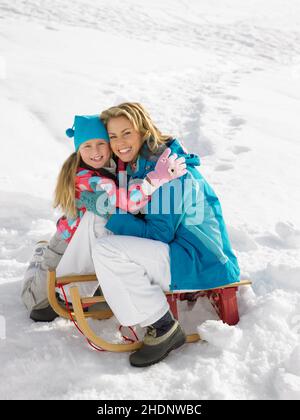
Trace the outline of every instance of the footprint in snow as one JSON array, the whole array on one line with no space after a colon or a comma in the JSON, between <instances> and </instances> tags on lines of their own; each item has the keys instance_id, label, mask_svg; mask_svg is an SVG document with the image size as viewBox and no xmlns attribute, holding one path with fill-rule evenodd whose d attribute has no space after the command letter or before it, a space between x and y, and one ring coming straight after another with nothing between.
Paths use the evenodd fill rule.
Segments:
<instances>
[{"instance_id":1,"label":"footprint in snow","mask_svg":"<svg viewBox=\"0 0 300 420\"><path fill-rule=\"evenodd\" d=\"M232 148L232 152L237 155L243 153L245 153L251 151L251 149L249 147L236 145Z\"/></svg>"},{"instance_id":2,"label":"footprint in snow","mask_svg":"<svg viewBox=\"0 0 300 420\"><path fill-rule=\"evenodd\" d=\"M229 170L234 169L234 165L230 164L224 164L226 163L222 164L221 164L215 167L215 170L218 171L225 171Z\"/></svg>"},{"instance_id":3,"label":"footprint in snow","mask_svg":"<svg viewBox=\"0 0 300 420\"><path fill-rule=\"evenodd\" d=\"M229 124L234 127L238 128L247 122L246 121L246 120L240 117L234 117L229 120Z\"/></svg>"},{"instance_id":4,"label":"footprint in snow","mask_svg":"<svg viewBox=\"0 0 300 420\"><path fill-rule=\"evenodd\" d=\"M255 238L256 242L262 245L275 249L296 249L300 248L300 230L296 229L292 223L288 222L278 222L275 227L275 233L269 232L262 236Z\"/></svg>"}]
</instances>

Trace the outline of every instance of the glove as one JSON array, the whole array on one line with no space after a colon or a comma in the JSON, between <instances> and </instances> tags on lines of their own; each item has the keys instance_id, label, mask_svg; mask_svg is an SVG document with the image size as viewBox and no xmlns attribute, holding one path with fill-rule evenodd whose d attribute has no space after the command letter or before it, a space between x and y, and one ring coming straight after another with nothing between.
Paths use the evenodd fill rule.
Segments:
<instances>
[{"instance_id":1,"label":"glove","mask_svg":"<svg viewBox=\"0 0 300 420\"><path fill-rule=\"evenodd\" d=\"M152 187L152 192L156 189L163 185L171 180L178 178L187 173L185 161L185 158L183 157L177 159L177 153L170 156L171 152L171 148L167 148L162 154L158 160L154 170L147 174L146 180ZM147 185L143 185L143 190L145 193L149 193L149 188L147 188Z\"/></svg>"},{"instance_id":2,"label":"glove","mask_svg":"<svg viewBox=\"0 0 300 420\"><path fill-rule=\"evenodd\" d=\"M79 208L84 207L88 210L100 216L105 216L109 214L114 208L113 202L115 197L109 197L107 193L103 189L96 192L82 191L80 195L80 199L76 199L76 204Z\"/></svg>"},{"instance_id":3,"label":"glove","mask_svg":"<svg viewBox=\"0 0 300 420\"><path fill-rule=\"evenodd\" d=\"M51 270L55 270L57 267L68 245L68 244L64 239L60 238L59 234L56 232L54 236L51 238L49 243L45 250L43 261L43 265L46 269Z\"/></svg>"}]
</instances>

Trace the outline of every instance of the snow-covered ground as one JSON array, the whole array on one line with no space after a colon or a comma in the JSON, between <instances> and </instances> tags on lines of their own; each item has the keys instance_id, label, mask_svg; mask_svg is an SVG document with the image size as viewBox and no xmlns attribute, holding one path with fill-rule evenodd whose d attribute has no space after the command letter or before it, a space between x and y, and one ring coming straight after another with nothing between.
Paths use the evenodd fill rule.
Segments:
<instances>
[{"instance_id":1,"label":"snow-covered ground","mask_svg":"<svg viewBox=\"0 0 300 420\"><path fill-rule=\"evenodd\" d=\"M165 0L137 1L74 0L70 2L55 0L0 0L0 128L1 132L0 183L0 397L6 399L26 398L83 399L300 399L300 171L300 2L296 0ZM207 301L201 299L191 313L182 304L182 321L187 330L197 328L206 342L187 345L170 355L165 361L146 369L133 369L128 362L128 354L93 351L67 320L59 319L50 324L36 324L30 321L20 298L22 278L36 241L49 238L54 231L56 216L51 206L53 190L60 165L73 150L63 132L72 125L74 113L94 113L124 100L138 101L144 104L160 128L181 138L192 152L199 153L202 161L201 171L219 195L233 244L240 262L243 278L252 278L253 287L240 288L239 301L241 320L237 326L230 327L219 321ZM117 335L116 319L94 322L96 329L114 340Z\"/></svg>"}]
</instances>

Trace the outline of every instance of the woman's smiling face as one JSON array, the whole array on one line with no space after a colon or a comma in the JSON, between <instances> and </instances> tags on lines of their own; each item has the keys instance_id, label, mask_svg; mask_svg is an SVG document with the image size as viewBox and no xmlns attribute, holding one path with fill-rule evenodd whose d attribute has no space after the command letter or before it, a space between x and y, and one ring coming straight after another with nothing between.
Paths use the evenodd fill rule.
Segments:
<instances>
[{"instance_id":1,"label":"woman's smiling face","mask_svg":"<svg viewBox=\"0 0 300 420\"><path fill-rule=\"evenodd\" d=\"M136 130L131 122L124 116L110 118L107 124L107 129L110 139L110 145L112 150L116 156L120 158L124 162L133 162L137 157L139 153L141 147L143 143L140 133Z\"/></svg>"}]
</instances>

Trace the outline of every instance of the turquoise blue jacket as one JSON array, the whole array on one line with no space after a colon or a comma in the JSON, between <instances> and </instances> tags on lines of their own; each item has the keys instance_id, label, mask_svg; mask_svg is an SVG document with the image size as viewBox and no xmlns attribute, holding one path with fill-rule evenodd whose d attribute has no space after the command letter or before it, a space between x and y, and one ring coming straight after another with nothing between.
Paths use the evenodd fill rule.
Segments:
<instances>
[{"instance_id":1,"label":"turquoise blue jacket","mask_svg":"<svg viewBox=\"0 0 300 420\"><path fill-rule=\"evenodd\" d=\"M184 290L207 289L238 281L240 272L237 259L232 250L223 217L220 203L215 193L196 168L201 163L197 155L185 153L179 141L173 138L168 144L174 154L185 157L188 170L187 174L160 187L153 195L145 210L144 219L128 213L122 213L112 214L105 227L117 235L126 235L152 239L168 243L170 251L171 279L170 290ZM153 170L159 155L154 157L145 144L137 161L136 169L132 171L128 166L127 173L131 179L144 179L147 173Z\"/></svg>"}]
</instances>

